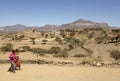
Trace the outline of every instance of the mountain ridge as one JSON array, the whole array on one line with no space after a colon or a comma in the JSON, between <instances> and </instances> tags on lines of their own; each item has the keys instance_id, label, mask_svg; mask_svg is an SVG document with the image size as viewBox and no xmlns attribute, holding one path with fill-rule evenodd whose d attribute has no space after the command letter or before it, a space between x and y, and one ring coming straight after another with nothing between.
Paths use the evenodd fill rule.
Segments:
<instances>
[{"instance_id":1,"label":"mountain ridge","mask_svg":"<svg viewBox=\"0 0 120 81\"><path fill-rule=\"evenodd\" d=\"M63 24L59 25L53 25L47 24L43 26L27 26L20 24L13 25L9 26L6 26L0 27L1 32L2 31L20 31L30 29L36 29L40 31L47 31L56 30L65 29L69 28L67 29L78 28L99 28L97 27L104 28L113 28L109 26L108 23L98 22L94 22L89 20L79 19L70 23Z\"/></svg>"}]
</instances>

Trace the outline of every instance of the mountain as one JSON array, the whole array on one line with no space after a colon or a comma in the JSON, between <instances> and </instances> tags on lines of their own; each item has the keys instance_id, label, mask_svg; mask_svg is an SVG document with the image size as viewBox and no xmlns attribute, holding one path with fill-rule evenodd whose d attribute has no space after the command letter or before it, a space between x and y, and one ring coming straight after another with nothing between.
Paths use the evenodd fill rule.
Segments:
<instances>
[{"instance_id":1,"label":"mountain","mask_svg":"<svg viewBox=\"0 0 120 81\"><path fill-rule=\"evenodd\" d=\"M5 31L20 31L28 28L26 27L28 26L25 26L21 24L15 24L17 25L7 26L1 27L0 30Z\"/></svg>"},{"instance_id":2,"label":"mountain","mask_svg":"<svg viewBox=\"0 0 120 81\"><path fill-rule=\"evenodd\" d=\"M59 30L61 26L62 25L44 25L44 26L37 28L37 30L42 31L48 31L55 30Z\"/></svg>"},{"instance_id":3,"label":"mountain","mask_svg":"<svg viewBox=\"0 0 120 81\"><path fill-rule=\"evenodd\" d=\"M0 31L20 31L30 29L35 29L39 31L47 31L56 30L70 28L68 29L75 28L99 28L97 27L104 28L110 28L110 26L106 23L97 23L92 21L81 19L79 19L75 21L74 22L60 25L45 25L41 27L40 25L40 27L34 26L31 27L20 24L12 25L13 26L8 26L0 27Z\"/></svg>"},{"instance_id":4,"label":"mountain","mask_svg":"<svg viewBox=\"0 0 120 81\"><path fill-rule=\"evenodd\" d=\"M99 27L104 28L108 28L109 27L107 23L97 23L92 21L80 19L77 20L71 23L66 24L62 24L63 29L64 28L69 28L67 27L72 28L95 28Z\"/></svg>"}]
</instances>

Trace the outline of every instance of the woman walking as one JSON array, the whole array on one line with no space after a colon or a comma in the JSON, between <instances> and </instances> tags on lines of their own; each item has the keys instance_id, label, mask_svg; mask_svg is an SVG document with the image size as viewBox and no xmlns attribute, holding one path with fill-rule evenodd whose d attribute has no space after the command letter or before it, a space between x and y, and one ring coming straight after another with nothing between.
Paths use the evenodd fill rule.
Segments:
<instances>
[{"instance_id":1,"label":"woman walking","mask_svg":"<svg viewBox=\"0 0 120 81\"><path fill-rule=\"evenodd\" d=\"M15 65L16 57L15 50L12 50L12 52L9 56L11 66L10 66L8 71L11 72L15 73L16 63Z\"/></svg>"}]
</instances>

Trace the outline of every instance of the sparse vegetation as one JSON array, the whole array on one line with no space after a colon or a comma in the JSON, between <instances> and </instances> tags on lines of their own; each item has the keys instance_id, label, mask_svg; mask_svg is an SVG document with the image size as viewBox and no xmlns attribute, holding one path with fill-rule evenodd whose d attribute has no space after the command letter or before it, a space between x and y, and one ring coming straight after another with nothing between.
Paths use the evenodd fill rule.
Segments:
<instances>
[{"instance_id":1,"label":"sparse vegetation","mask_svg":"<svg viewBox=\"0 0 120 81\"><path fill-rule=\"evenodd\" d=\"M42 42L46 42L49 41L45 39L43 40L42 41Z\"/></svg>"},{"instance_id":2,"label":"sparse vegetation","mask_svg":"<svg viewBox=\"0 0 120 81\"><path fill-rule=\"evenodd\" d=\"M45 43L49 40L44 39L44 41L43 39L41 44L47 44Z\"/></svg>"},{"instance_id":3,"label":"sparse vegetation","mask_svg":"<svg viewBox=\"0 0 120 81\"><path fill-rule=\"evenodd\" d=\"M54 54L58 54L61 50L61 48L59 47L51 47L49 51L50 53Z\"/></svg>"},{"instance_id":4,"label":"sparse vegetation","mask_svg":"<svg viewBox=\"0 0 120 81\"><path fill-rule=\"evenodd\" d=\"M47 49L37 48L31 48L30 51L36 54L38 55L36 56L42 56L49 51L45 50Z\"/></svg>"},{"instance_id":5,"label":"sparse vegetation","mask_svg":"<svg viewBox=\"0 0 120 81\"><path fill-rule=\"evenodd\" d=\"M49 53L53 55L55 57L68 57L68 54L66 50L61 50L61 48L59 47L51 47L49 51Z\"/></svg>"},{"instance_id":6,"label":"sparse vegetation","mask_svg":"<svg viewBox=\"0 0 120 81\"><path fill-rule=\"evenodd\" d=\"M68 57L68 55L67 51L63 50L63 51L58 52L60 53L54 54L55 57Z\"/></svg>"},{"instance_id":7,"label":"sparse vegetation","mask_svg":"<svg viewBox=\"0 0 120 81\"><path fill-rule=\"evenodd\" d=\"M79 57L79 58L88 56L84 54L75 54L74 57Z\"/></svg>"},{"instance_id":8,"label":"sparse vegetation","mask_svg":"<svg viewBox=\"0 0 120 81\"><path fill-rule=\"evenodd\" d=\"M56 37L55 41L59 42L59 44L62 44L62 39L58 37Z\"/></svg>"},{"instance_id":9,"label":"sparse vegetation","mask_svg":"<svg viewBox=\"0 0 120 81\"><path fill-rule=\"evenodd\" d=\"M74 45L70 44L69 45L69 50L70 50L74 49Z\"/></svg>"},{"instance_id":10,"label":"sparse vegetation","mask_svg":"<svg viewBox=\"0 0 120 81\"><path fill-rule=\"evenodd\" d=\"M4 44L4 46L0 47L1 51L5 53L7 52L11 52L13 49L13 44L9 43L5 43L7 44Z\"/></svg>"},{"instance_id":11,"label":"sparse vegetation","mask_svg":"<svg viewBox=\"0 0 120 81\"><path fill-rule=\"evenodd\" d=\"M83 45L83 41L82 43L79 39L68 37L67 37L63 40L65 41L69 44L69 48L70 50Z\"/></svg>"},{"instance_id":12,"label":"sparse vegetation","mask_svg":"<svg viewBox=\"0 0 120 81\"><path fill-rule=\"evenodd\" d=\"M30 53L33 53L37 55L38 56L42 56L46 55L46 57L52 56L57 57L65 57L74 56L74 58L77 57L76 59L88 58L89 59L84 59L82 63L85 64L92 64L93 61L100 62L101 60L101 58L100 57L92 58L90 57L96 53L96 50L94 53L94 47L92 48L86 47L86 45L95 44L100 44L100 46L106 42L107 42L107 44L111 43L117 44L116 48L117 46L119 49L120 35L119 30L105 30L101 28L83 28L79 29L60 29L62 30L55 32L57 31L38 31L32 30L34 31L29 30L29 32L26 31L21 33L21 32L16 33L12 33L8 35L2 35L1 38L3 40L11 42L12 43L10 44L6 44L1 46L0 48L2 52L10 52L13 48L13 46L14 45L16 45L14 48L16 48L20 49L20 52L26 52L30 51ZM120 60L120 52L117 50L111 50L110 52L110 56L116 60ZM82 52L78 52L77 54L76 50L78 51L79 49L83 51ZM34 35L32 37L32 34L36 34ZM20 40L19 42L17 41ZM45 47L48 46L47 48ZM75 52L74 54L72 53Z\"/></svg>"},{"instance_id":13,"label":"sparse vegetation","mask_svg":"<svg viewBox=\"0 0 120 81\"><path fill-rule=\"evenodd\" d=\"M110 54L110 56L116 60L119 60L120 58L120 51L118 50L109 50Z\"/></svg>"},{"instance_id":14,"label":"sparse vegetation","mask_svg":"<svg viewBox=\"0 0 120 81\"><path fill-rule=\"evenodd\" d=\"M30 38L33 45L35 44L35 39L37 38L31 37Z\"/></svg>"},{"instance_id":15,"label":"sparse vegetation","mask_svg":"<svg viewBox=\"0 0 120 81\"><path fill-rule=\"evenodd\" d=\"M22 50L19 51L22 52L30 51L30 47L28 46L23 46L18 48Z\"/></svg>"}]
</instances>

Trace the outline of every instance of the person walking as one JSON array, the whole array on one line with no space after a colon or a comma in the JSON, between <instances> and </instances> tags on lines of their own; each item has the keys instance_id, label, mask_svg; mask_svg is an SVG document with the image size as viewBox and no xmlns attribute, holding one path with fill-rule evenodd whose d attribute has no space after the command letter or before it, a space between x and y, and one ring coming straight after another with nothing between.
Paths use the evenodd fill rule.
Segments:
<instances>
[{"instance_id":1,"label":"person walking","mask_svg":"<svg viewBox=\"0 0 120 81\"><path fill-rule=\"evenodd\" d=\"M11 66L10 66L8 71L11 72L15 73L16 63L15 65L16 57L15 50L12 50L12 52L9 56Z\"/></svg>"}]
</instances>

